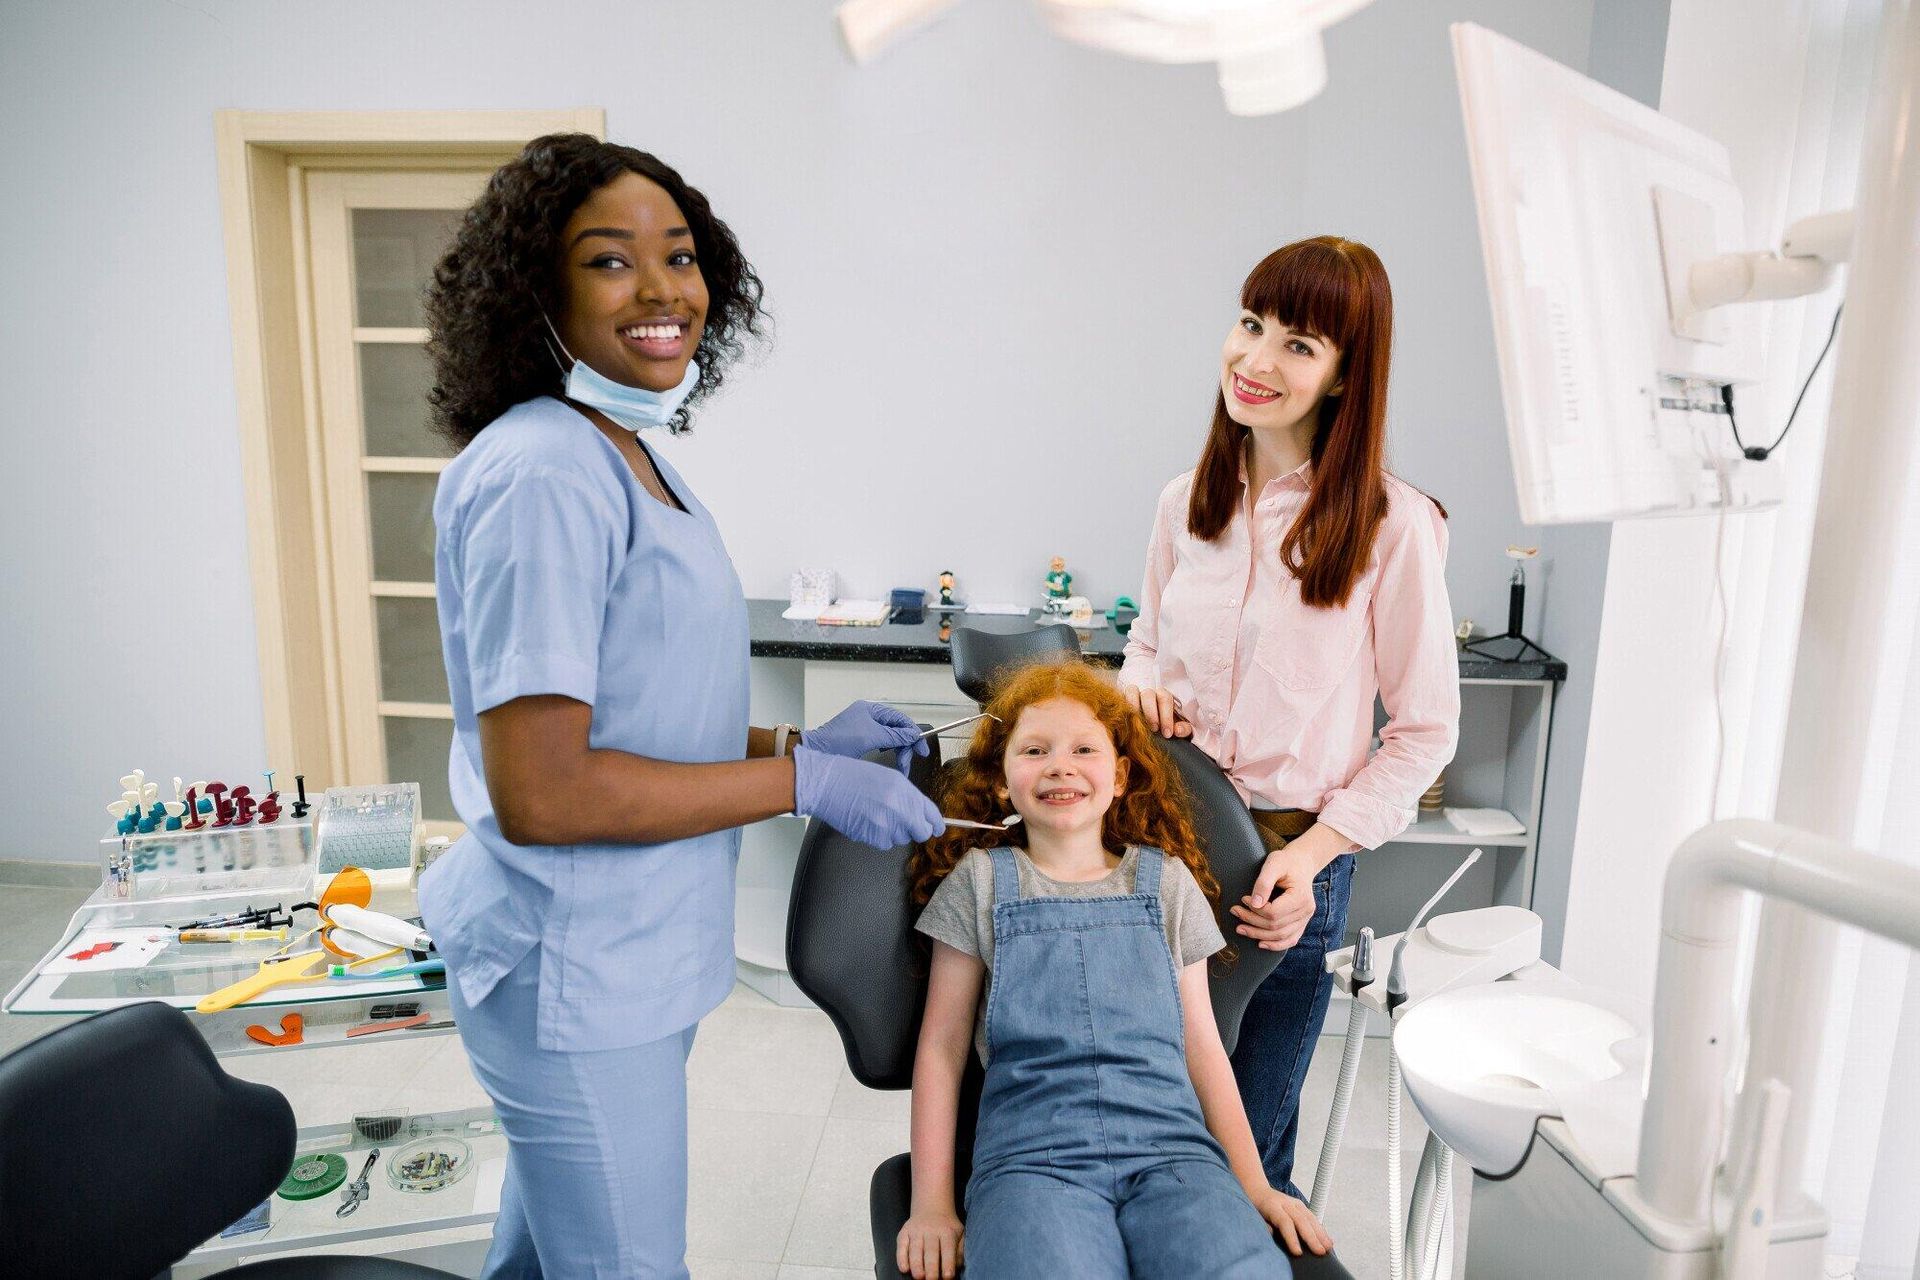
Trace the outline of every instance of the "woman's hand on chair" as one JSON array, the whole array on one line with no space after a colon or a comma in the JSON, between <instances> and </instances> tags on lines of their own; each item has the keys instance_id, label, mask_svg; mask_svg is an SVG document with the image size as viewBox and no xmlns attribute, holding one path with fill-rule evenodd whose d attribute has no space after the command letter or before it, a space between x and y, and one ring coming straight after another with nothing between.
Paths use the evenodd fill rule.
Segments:
<instances>
[{"instance_id":1,"label":"woman's hand on chair","mask_svg":"<svg viewBox=\"0 0 1920 1280\"><path fill-rule=\"evenodd\" d=\"M1308 1206L1300 1200L1270 1187L1255 1190L1250 1196L1262 1216L1279 1237L1289 1253L1298 1256L1305 1250L1322 1256L1331 1249L1333 1242L1323 1226Z\"/></svg>"},{"instance_id":2,"label":"woman's hand on chair","mask_svg":"<svg viewBox=\"0 0 1920 1280\"><path fill-rule=\"evenodd\" d=\"M1251 893L1230 908L1233 915L1241 921L1235 932L1255 942L1261 949L1284 951L1296 946L1316 911L1313 880L1319 869L1309 856L1292 845L1268 854Z\"/></svg>"},{"instance_id":3,"label":"woman's hand on chair","mask_svg":"<svg viewBox=\"0 0 1920 1280\"><path fill-rule=\"evenodd\" d=\"M1141 688L1124 685L1120 687L1128 700L1141 714L1151 729L1167 738L1191 737L1192 725L1180 716L1178 699L1166 688Z\"/></svg>"},{"instance_id":4,"label":"woman's hand on chair","mask_svg":"<svg viewBox=\"0 0 1920 1280\"><path fill-rule=\"evenodd\" d=\"M923 1210L913 1213L900 1232L897 1244L896 1262L900 1271L908 1273L918 1280L952 1280L964 1259L963 1227L957 1216L950 1211Z\"/></svg>"}]
</instances>

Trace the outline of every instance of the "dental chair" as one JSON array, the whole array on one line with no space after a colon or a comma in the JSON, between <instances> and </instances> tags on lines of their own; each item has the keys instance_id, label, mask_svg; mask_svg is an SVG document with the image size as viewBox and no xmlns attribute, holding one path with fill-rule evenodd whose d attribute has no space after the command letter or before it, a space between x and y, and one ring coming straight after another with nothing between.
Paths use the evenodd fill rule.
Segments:
<instances>
[{"instance_id":1,"label":"dental chair","mask_svg":"<svg viewBox=\"0 0 1920 1280\"><path fill-rule=\"evenodd\" d=\"M275 1089L228 1076L185 1014L156 1001L106 1011L55 1031L0 1059L0 1274L55 1280L143 1280L168 1275L173 1264L272 1195L293 1163L297 1127L290 1105ZM430 1280L448 1273L393 1259L364 1256L302 1256L266 1260L219 1273L249 1280Z\"/></svg>"},{"instance_id":2,"label":"dental chair","mask_svg":"<svg viewBox=\"0 0 1920 1280\"><path fill-rule=\"evenodd\" d=\"M919 909L910 901L905 876L910 845L878 852L813 819L803 838L791 896L787 942L789 972L802 991L826 1012L840 1034L850 1069L859 1083L874 1089L909 1090L927 979L928 959L912 928ZM1231 783L1210 758L1185 739L1163 743L1186 784L1197 834L1220 884L1222 903L1233 903L1250 891L1265 856L1264 844ZM981 700L1001 665L1079 651L1070 627L1043 628L1044 643L1029 640L1034 633L1005 637L957 630L954 639L956 681L967 694ZM911 1181L908 1153L885 1160L872 1175L869 1203L876 1280L899 1280L894 1244L909 1214ZM1236 963L1211 978L1212 1004L1226 1049L1231 1054L1250 995L1278 962L1279 954L1241 945ZM961 1085L955 1179L962 1189L970 1173L973 1134L984 1071L972 1054ZM1333 1256L1291 1258L1297 1280L1353 1280ZM910 778L929 793L940 764L937 738L928 757L913 760ZM1221 916L1222 933L1231 940L1237 920ZM969 633L985 638L984 649L960 642ZM876 762L891 763L890 753L875 753Z\"/></svg>"},{"instance_id":3,"label":"dental chair","mask_svg":"<svg viewBox=\"0 0 1920 1280\"><path fill-rule=\"evenodd\" d=\"M951 639L951 659L956 685L969 697L982 704L988 700L993 680L1013 667L1080 653L1078 637L1072 627L1064 623L1056 623L1020 632L996 633L965 627L956 628Z\"/></svg>"}]
</instances>

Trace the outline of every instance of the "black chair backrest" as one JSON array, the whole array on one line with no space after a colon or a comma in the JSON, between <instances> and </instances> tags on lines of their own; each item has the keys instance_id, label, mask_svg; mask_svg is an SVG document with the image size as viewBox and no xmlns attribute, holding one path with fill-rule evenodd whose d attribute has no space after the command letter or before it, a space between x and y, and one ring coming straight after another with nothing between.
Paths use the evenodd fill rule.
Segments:
<instances>
[{"instance_id":1,"label":"black chair backrest","mask_svg":"<svg viewBox=\"0 0 1920 1280\"><path fill-rule=\"evenodd\" d=\"M878 1089L909 1089L927 978L926 953L915 945L913 925L919 910L911 902L905 873L911 845L879 851L849 838L821 821L810 820L801 844L790 900L786 946L789 971L797 987L826 1012L840 1033L852 1073L861 1084ZM929 756L913 760L909 776L922 791L930 793L940 762L938 738L931 738ZM891 753L874 753L873 761L891 764Z\"/></svg>"},{"instance_id":2,"label":"black chair backrest","mask_svg":"<svg viewBox=\"0 0 1920 1280\"><path fill-rule=\"evenodd\" d=\"M1227 909L1251 891L1267 852L1259 832L1233 785L1215 762L1187 738L1161 742L1181 774L1189 799L1196 834L1222 891L1216 912L1222 933L1233 948L1234 958L1224 970L1216 963L1210 974L1212 1004L1225 1048L1230 1055L1236 1046L1239 1027L1253 992L1277 965L1282 953L1262 950L1233 931L1239 922Z\"/></svg>"},{"instance_id":3,"label":"black chair backrest","mask_svg":"<svg viewBox=\"0 0 1920 1280\"><path fill-rule=\"evenodd\" d=\"M1015 633L996 633L966 627L956 628L951 639L951 658L956 685L969 697L983 704L988 700L994 680L1006 671L1020 665L1080 652L1079 639L1073 628L1062 622Z\"/></svg>"},{"instance_id":4,"label":"black chair backrest","mask_svg":"<svg viewBox=\"0 0 1920 1280\"><path fill-rule=\"evenodd\" d=\"M152 1277L246 1213L273 1192L292 1165L296 1131L292 1109L278 1091L228 1076L183 1012L150 1001L112 1010L50 1033L0 1060L0 1271L40 1277Z\"/></svg>"}]
</instances>

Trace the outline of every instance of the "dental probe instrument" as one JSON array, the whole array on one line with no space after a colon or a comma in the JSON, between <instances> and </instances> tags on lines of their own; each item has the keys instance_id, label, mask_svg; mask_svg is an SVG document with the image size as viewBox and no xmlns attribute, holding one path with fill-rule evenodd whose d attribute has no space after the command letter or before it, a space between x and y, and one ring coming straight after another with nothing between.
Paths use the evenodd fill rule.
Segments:
<instances>
[{"instance_id":1,"label":"dental probe instrument","mask_svg":"<svg viewBox=\"0 0 1920 1280\"><path fill-rule=\"evenodd\" d=\"M985 712L925 730L919 736L923 739L936 735L951 729L974 723L982 719L994 719L997 723L999 718L989 713Z\"/></svg>"}]
</instances>

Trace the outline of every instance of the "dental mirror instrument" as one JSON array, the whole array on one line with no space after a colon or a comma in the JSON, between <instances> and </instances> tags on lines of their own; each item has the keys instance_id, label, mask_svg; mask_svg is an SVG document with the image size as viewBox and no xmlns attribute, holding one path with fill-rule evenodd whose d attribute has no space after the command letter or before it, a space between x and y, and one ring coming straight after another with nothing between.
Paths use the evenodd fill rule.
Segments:
<instances>
[{"instance_id":1,"label":"dental mirror instrument","mask_svg":"<svg viewBox=\"0 0 1920 1280\"><path fill-rule=\"evenodd\" d=\"M1001 824L984 823L942 816L947 826L1003 832L1022 821L1021 816L1016 814L1009 817Z\"/></svg>"}]
</instances>

